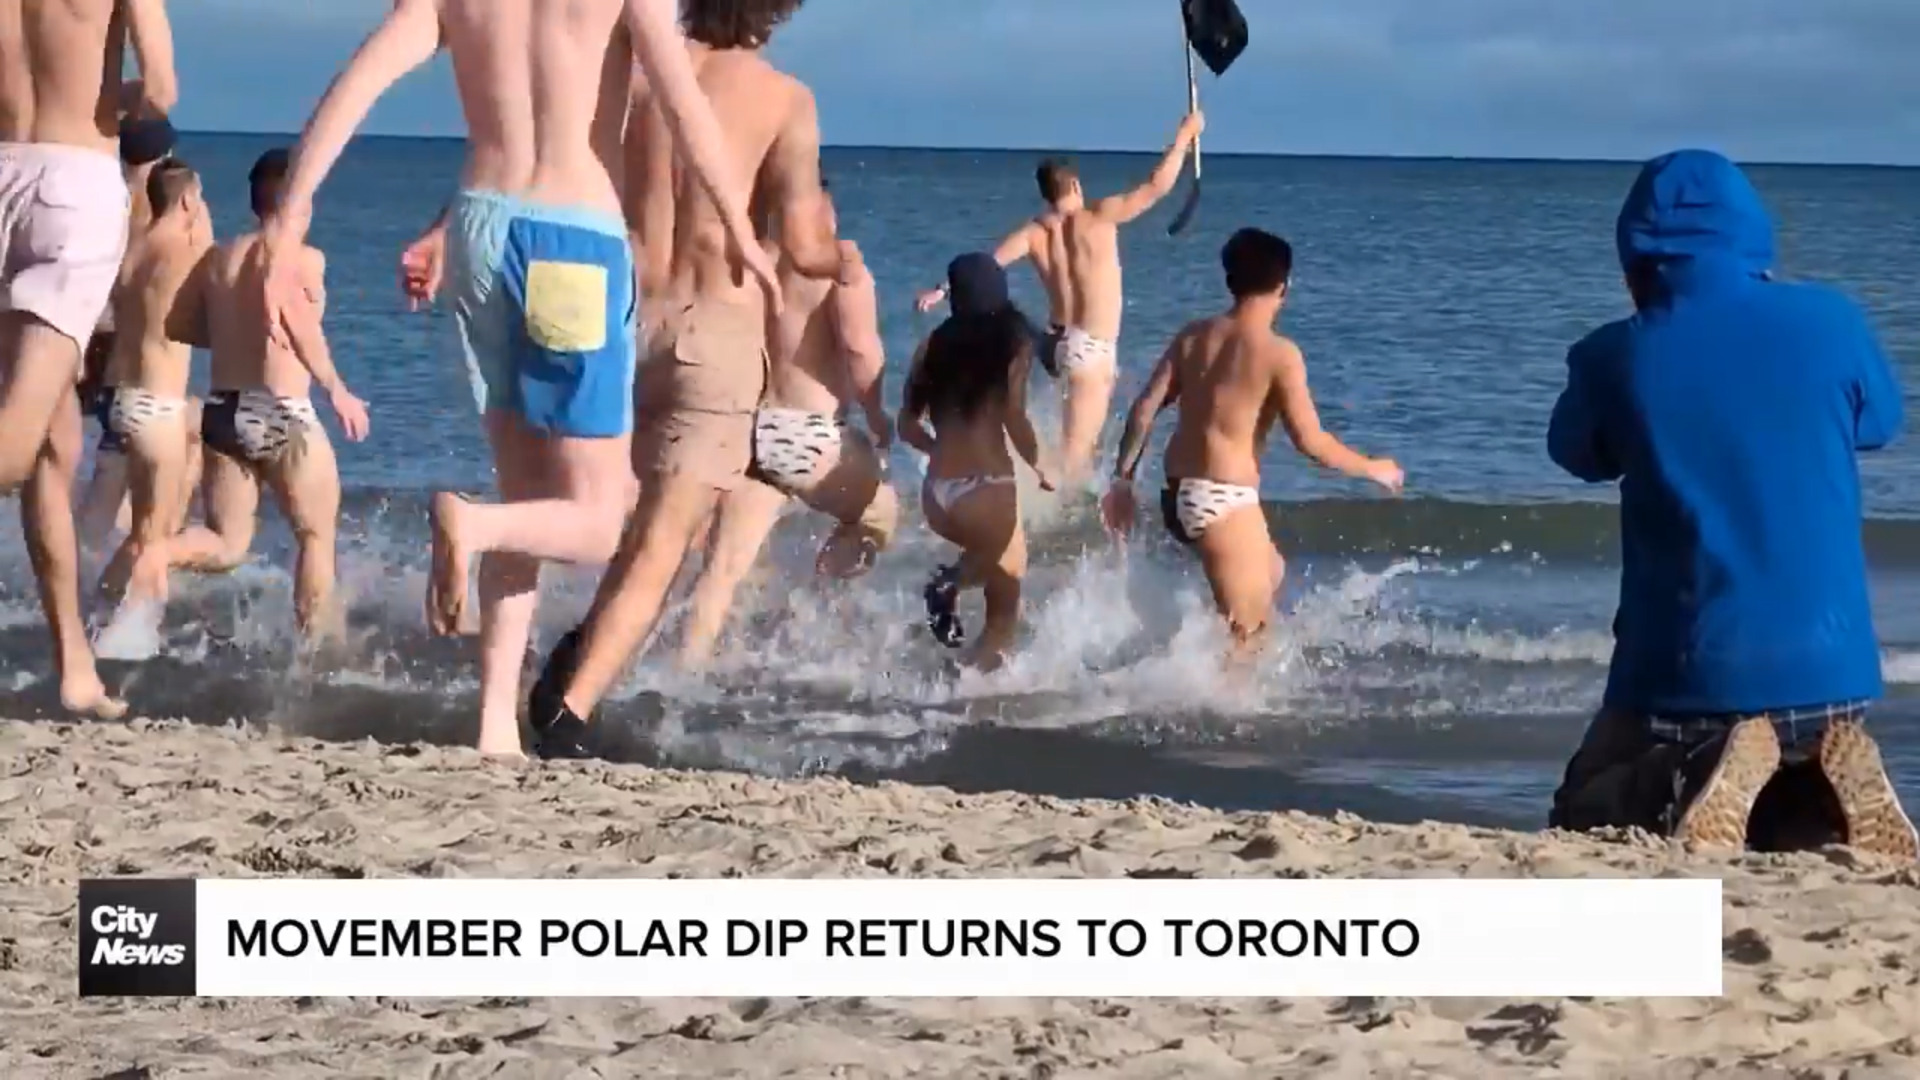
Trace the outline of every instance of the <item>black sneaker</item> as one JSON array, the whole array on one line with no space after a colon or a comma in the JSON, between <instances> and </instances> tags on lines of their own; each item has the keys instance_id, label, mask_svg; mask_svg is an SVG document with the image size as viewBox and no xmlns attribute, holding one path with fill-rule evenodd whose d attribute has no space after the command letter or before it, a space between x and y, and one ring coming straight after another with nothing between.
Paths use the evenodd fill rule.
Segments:
<instances>
[{"instance_id":1,"label":"black sneaker","mask_svg":"<svg viewBox=\"0 0 1920 1080\"><path fill-rule=\"evenodd\" d=\"M534 753L543 760L589 758L594 756L584 747L589 724L573 712L564 699L565 687L578 665L581 642L581 631L577 628L564 634L551 650L529 695L528 716L535 735Z\"/></svg>"},{"instance_id":2,"label":"black sneaker","mask_svg":"<svg viewBox=\"0 0 1920 1080\"><path fill-rule=\"evenodd\" d=\"M940 566L922 590L928 617L928 627L937 641L949 648L960 648L965 642L964 630L956 612L959 587L959 570L957 566Z\"/></svg>"}]
</instances>

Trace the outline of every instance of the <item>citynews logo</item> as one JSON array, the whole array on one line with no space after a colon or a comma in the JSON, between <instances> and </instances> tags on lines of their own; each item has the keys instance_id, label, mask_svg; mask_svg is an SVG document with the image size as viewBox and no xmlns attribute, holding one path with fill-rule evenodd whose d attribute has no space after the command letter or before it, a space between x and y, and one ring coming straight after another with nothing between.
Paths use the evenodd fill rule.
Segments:
<instances>
[{"instance_id":1,"label":"citynews logo","mask_svg":"<svg viewBox=\"0 0 1920 1080\"><path fill-rule=\"evenodd\" d=\"M94 909L90 921L95 934L120 936L103 936L96 938L91 960L93 964L178 965L185 962L187 951L184 944L159 944L149 942L159 920L159 914L143 912L132 906L104 905Z\"/></svg>"},{"instance_id":2,"label":"citynews logo","mask_svg":"<svg viewBox=\"0 0 1920 1080\"><path fill-rule=\"evenodd\" d=\"M157 879L93 879L80 882L79 991L81 996L190 996L196 991L192 944L195 930L195 883L191 880Z\"/></svg>"}]
</instances>

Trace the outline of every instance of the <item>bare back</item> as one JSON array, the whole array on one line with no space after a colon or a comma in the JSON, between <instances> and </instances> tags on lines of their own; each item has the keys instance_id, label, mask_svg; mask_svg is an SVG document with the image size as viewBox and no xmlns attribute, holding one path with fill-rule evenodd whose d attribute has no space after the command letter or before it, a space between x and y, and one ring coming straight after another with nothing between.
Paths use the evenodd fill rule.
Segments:
<instances>
[{"instance_id":1,"label":"bare back","mask_svg":"<svg viewBox=\"0 0 1920 1080\"><path fill-rule=\"evenodd\" d=\"M773 67L756 50L696 50L692 56L700 88L709 97L739 174L755 177L752 202L763 207L775 199L770 192L792 182L788 159L806 153L817 189L818 132L811 94L798 81ZM762 292L751 279L737 280L721 212L689 169L678 169L675 179L673 240L668 290L674 297L712 299L760 306ZM811 148L793 145L810 141Z\"/></svg>"},{"instance_id":2,"label":"bare back","mask_svg":"<svg viewBox=\"0 0 1920 1080\"><path fill-rule=\"evenodd\" d=\"M837 413L850 395L845 353L834 317L833 293L838 286L830 281L814 280L782 267L783 312L770 320L768 401L774 405L820 413Z\"/></svg>"},{"instance_id":3,"label":"bare back","mask_svg":"<svg viewBox=\"0 0 1920 1080\"><path fill-rule=\"evenodd\" d=\"M586 206L616 214L621 210L616 180L621 174L621 141L626 119L633 51L620 0L439 0L442 40L450 54L468 131L468 156L463 185L557 204Z\"/></svg>"},{"instance_id":4,"label":"bare back","mask_svg":"<svg viewBox=\"0 0 1920 1080\"><path fill-rule=\"evenodd\" d=\"M191 229L152 230L138 239L125 257L111 303L117 331L105 378L109 385L143 389L165 397L180 398L186 394L191 365L191 348L169 338L169 317L185 285L208 249Z\"/></svg>"},{"instance_id":5,"label":"bare back","mask_svg":"<svg viewBox=\"0 0 1920 1080\"><path fill-rule=\"evenodd\" d=\"M259 233L247 233L208 252L198 268L197 299L205 315L206 341L211 353L211 387L215 390L263 389L280 396L304 396L310 392L313 377L290 348L272 343L263 328L267 326L263 305L261 243ZM318 250L306 246L301 253L309 292L319 292L312 268L319 258ZM324 309L324 295L317 295L316 300Z\"/></svg>"},{"instance_id":6,"label":"bare back","mask_svg":"<svg viewBox=\"0 0 1920 1080\"><path fill-rule=\"evenodd\" d=\"M65 144L113 152L117 144L126 30L120 0L0 0L0 142Z\"/></svg>"},{"instance_id":7,"label":"bare back","mask_svg":"<svg viewBox=\"0 0 1920 1080\"><path fill-rule=\"evenodd\" d=\"M1068 326L1078 327L1098 339L1117 340L1121 323L1122 285L1117 226L1090 210L1083 209L1051 217L1052 224L1043 226L1048 234L1046 248L1056 271L1051 273L1035 257L1044 277L1057 277L1063 281L1063 304L1059 310Z\"/></svg>"},{"instance_id":8,"label":"bare back","mask_svg":"<svg viewBox=\"0 0 1920 1080\"><path fill-rule=\"evenodd\" d=\"M1269 432L1282 407L1283 379L1292 344L1267 328L1249 329L1227 315L1191 323L1173 344L1173 383L1179 419L1166 450L1165 469L1168 479L1207 479L1230 484L1258 486L1259 460Z\"/></svg>"}]
</instances>

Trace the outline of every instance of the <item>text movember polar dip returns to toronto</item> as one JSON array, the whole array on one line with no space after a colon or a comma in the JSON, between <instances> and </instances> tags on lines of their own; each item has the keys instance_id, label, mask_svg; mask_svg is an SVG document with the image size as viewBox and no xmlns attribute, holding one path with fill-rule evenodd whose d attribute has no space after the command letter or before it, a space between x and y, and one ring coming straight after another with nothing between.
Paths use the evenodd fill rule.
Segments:
<instances>
[{"instance_id":1,"label":"text movember polar dip returns to toronto","mask_svg":"<svg viewBox=\"0 0 1920 1080\"><path fill-rule=\"evenodd\" d=\"M713 955L786 957L810 942L816 934L807 920L597 919L307 919L227 919L225 941L229 957L454 958L521 957L528 954L654 959L703 958ZM1149 926L1135 919L1079 919L1069 927L1054 919L827 919L820 921L821 954L829 958L947 958L1054 957L1076 942L1085 955L1138 955L1147 945ZM1162 919L1152 932L1164 938L1173 956L1405 958L1419 949L1420 931L1410 919L1281 919L1270 921L1243 919Z\"/></svg>"}]
</instances>

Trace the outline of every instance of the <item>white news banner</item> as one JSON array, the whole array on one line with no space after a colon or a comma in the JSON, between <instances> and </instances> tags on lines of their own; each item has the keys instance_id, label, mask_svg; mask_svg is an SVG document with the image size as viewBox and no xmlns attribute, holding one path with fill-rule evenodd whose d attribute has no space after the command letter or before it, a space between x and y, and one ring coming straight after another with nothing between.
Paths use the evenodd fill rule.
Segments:
<instances>
[{"instance_id":1,"label":"white news banner","mask_svg":"<svg viewBox=\"0 0 1920 1080\"><path fill-rule=\"evenodd\" d=\"M1074 996L1107 997L1270 996L1718 996L1722 988L1722 886L1715 880L662 880L250 880L197 880L176 921L191 925L190 992L205 996ZM98 896L123 898L97 916L100 927L142 927L137 881L115 881ZM142 993L121 969L90 969L83 960L83 992ZM145 956L96 927L101 956Z\"/></svg>"}]
</instances>

